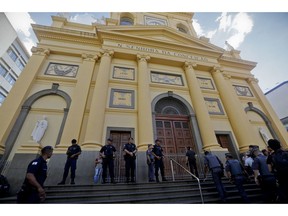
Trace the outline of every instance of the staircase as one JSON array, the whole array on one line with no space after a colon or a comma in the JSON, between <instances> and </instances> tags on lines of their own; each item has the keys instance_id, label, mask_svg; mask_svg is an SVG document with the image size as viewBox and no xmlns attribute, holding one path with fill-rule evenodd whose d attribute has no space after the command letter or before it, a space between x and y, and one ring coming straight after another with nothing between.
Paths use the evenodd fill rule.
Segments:
<instances>
[{"instance_id":1,"label":"staircase","mask_svg":"<svg viewBox=\"0 0 288 216\"><path fill-rule=\"evenodd\" d=\"M180 180L178 181L172 181L156 183L149 183L123 184L125 183L111 184L83 185L64 185L46 186L47 197L45 203L70 204L117 204L133 203L138 204L166 204L170 203L177 204L201 204L201 198L197 182L196 180ZM220 200L212 179L211 178L201 183L201 185L203 196L204 204L211 204L220 203ZM223 178L223 182L227 192L227 203L242 203L242 201L235 186L229 183L228 179ZM245 184L246 191L252 203L261 203L261 190L254 182ZM16 195L8 197L0 198L0 203L16 203Z\"/></svg>"}]
</instances>

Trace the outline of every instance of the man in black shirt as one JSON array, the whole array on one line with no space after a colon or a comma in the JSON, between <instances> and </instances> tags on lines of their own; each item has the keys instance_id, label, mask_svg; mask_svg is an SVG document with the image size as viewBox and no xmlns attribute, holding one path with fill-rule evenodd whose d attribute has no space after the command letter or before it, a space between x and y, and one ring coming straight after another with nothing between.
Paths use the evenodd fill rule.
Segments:
<instances>
[{"instance_id":1,"label":"man in black shirt","mask_svg":"<svg viewBox=\"0 0 288 216\"><path fill-rule=\"evenodd\" d=\"M68 177L69 170L71 167L71 180L70 184L75 184L75 177L76 165L78 157L81 153L81 147L77 144L77 140L76 139L72 139L71 143L73 144L69 147L68 148L66 153L67 157L66 163L65 164L64 171L62 179L62 181L57 184L60 185L64 185L66 181L67 175Z\"/></svg>"},{"instance_id":2,"label":"man in black shirt","mask_svg":"<svg viewBox=\"0 0 288 216\"><path fill-rule=\"evenodd\" d=\"M152 154L154 155L155 159L155 172L156 182L159 182L158 173L160 167L161 178L162 176L162 181L167 181L164 174L164 168L163 157L164 159L163 150L161 146L160 147L161 141L158 139L156 139L155 142L154 149L153 147Z\"/></svg>"},{"instance_id":3,"label":"man in black shirt","mask_svg":"<svg viewBox=\"0 0 288 216\"><path fill-rule=\"evenodd\" d=\"M130 137L127 144L126 142L125 146L124 144L124 150L123 148L124 153L125 167L126 183L129 183L130 177L130 173L131 175L131 182L135 182L135 176L136 154L137 150L136 146L133 142L133 138L131 137Z\"/></svg>"},{"instance_id":4,"label":"man in black shirt","mask_svg":"<svg viewBox=\"0 0 288 216\"><path fill-rule=\"evenodd\" d=\"M190 171L191 173L195 175L199 178L198 169L197 171L196 156L195 158L196 153L192 150L191 151L191 147L187 147L186 158L186 165L188 166L189 163ZM195 169L195 173L194 171Z\"/></svg>"},{"instance_id":5,"label":"man in black shirt","mask_svg":"<svg viewBox=\"0 0 288 216\"><path fill-rule=\"evenodd\" d=\"M44 201L46 197L46 194L44 188L44 183L46 179L47 175L47 164L46 160L50 158L52 156L53 152L53 147L51 146L45 146L41 151L41 156L34 160L29 163L27 170L26 176L23 184L20 190L17 195L17 203L39 203Z\"/></svg>"},{"instance_id":6,"label":"man in black shirt","mask_svg":"<svg viewBox=\"0 0 288 216\"><path fill-rule=\"evenodd\" d=\"M114 160L115 156L114 152L116 152L116 148L112 145L113 140L110 138L108 138L107 141L106 145L101 148L100 151L100 155L103 160L102 165L103 172L102 175L102 182L103 184L106 183L107 179L107 169L109 166L109 174L111 179L111 183L115 183L114 178Z\"/></svg>"}]
</instances>

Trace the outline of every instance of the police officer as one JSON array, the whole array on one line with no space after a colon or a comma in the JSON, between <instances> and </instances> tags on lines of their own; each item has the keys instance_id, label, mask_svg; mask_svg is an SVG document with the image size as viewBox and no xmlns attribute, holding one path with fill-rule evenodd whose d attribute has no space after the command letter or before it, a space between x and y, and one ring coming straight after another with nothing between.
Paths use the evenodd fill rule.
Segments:
<instances>
[{"instance_id":1,"label":"police officer","mask_svg":"<svg viewBox=\"0 0 288 216\"><path fill-rule=\"evenodd\" d=\"M67 175L68 177L69 170L71 167L71 179L70 184L75 184L75 174L77 161L78 157L81 153L81 147L77 144L77 140L76 139L72 139L71 143L73 144L69 147L68 148L66 153L67 157L66 163L65 164L64 171L62 179L62 181L57 184L60 185L64 185L66 181Z\"/></svg>"},{"instance_id":2,"label":"police officer","mask_svg":"<svg viewBox=\"0 0 288 216\"><path fill-rule=\"evenodd\" d=\"M244 172L244 168L236 158L235 160L231 154L226 154L226 163L225 170L229 179L231 183L235 184L236 187L242 199L245 203L248 203L249 201L247 195L243 186L244 180L245 182L245 177L243 173Z\"/></svg>"},{"instance_id":3,"label":"police officer","mask_svg":"<svg viewBox=\"0 0 288 216\"><path fill-rule=\"evenodd\" d=\"M204 154L204 163L205 169L204 176L205 180L210 169L212 176L216 188L219 194L220 198L222 202L226 202L226 192L221 179L223 175L223 165L219 158L211 153L207 151L205 151Z\"/></svg>"},{"instance_id":4,"label":"police officer","mask_svg":"<svg viewBox=\"0 0 288 216\"><path fill-rule=\"evenodd\" d=\"M199 178L198 169L197 171L196 156L195 158L196 153L192 150L190 146L187 147L186 158L186 165L188 166L189 163L190 171L191 173L195 175Z\"/></svg>"},{"instance_id":5,"label":"police officer","mask_svg":"<svg viewBox=\"0 0 288 216\"><path fill-rule=\"evenodd\" d=\"M276 179L274 175L269 170L266 160L266 158L258 148L256 148L252 150L252 154L255 156L254 161L252 165L252 168L254 172L254 177L255 183L261 187L263 198L263 202L268 203L275 202L277 197L277 190Z\"/></svg>"},{"instance_id":6,"label":"police officer","mask_svg":"<svg viewBox=\"0 0 288 216\"><path fill-rule=\"evenodd\" d=\"M135 181L135 175L136 157L137 148L136 146L133 142L133 138L131 136L128 140L128 143L125 144L123 149L124 153L125 167L126 183L129 183L130 177L130 173L131 175L131 182L134 183Z\"/></svg>"},{"instance_id":7,"label":"police officer","mask_svg":"<svg viewBox=\"0 0 288 216\"><path fill-rule=\"evenodd\" d=\"M155 142L155 144L153 148L152 153L154 155L155 163L155 172L156 182L160 182L159 181L158 173L160 168L161 178L162 176L162 181L167 181L166 177L165 179L164 169L164 165L163 160L164 156L163 154L163 150L160 144L161 144L161 141L158 139L156 139Z\"/></svg>"},{"instance_id":8,"label":"police officer","mask_svg":"<svg viewBox=\"0 0 288 216\"><path fill-rule=\"evenodd\" d=\"M43 188L43 186L47 176L47 164L46 160L50 158L52 156L53 152L53 147L51 146L45 146L41 151L41 156L34 160L29 163L27 170L25 179L23 184L20 190L17 195L17 203L39 203L44 201L46 197L46 194Z\"/></svg>"},{"instance_id":9,"label":"police officer","mask_svg":"<svg viewBox=\"0 0 288 216\"><path fill-rule=\"evenodd\" d=\"M103 184L106 183L107 177L107 168L109 168L109 173L111 181L111 183L115 183L114 178L114 162L116 149L112 144L113 140L110 138L108 138L107 141L106 145L101 148L100 151L100 155L103 160L102 165L103 172L102 175L102 182Z\"/></svg>"}]
</instances>

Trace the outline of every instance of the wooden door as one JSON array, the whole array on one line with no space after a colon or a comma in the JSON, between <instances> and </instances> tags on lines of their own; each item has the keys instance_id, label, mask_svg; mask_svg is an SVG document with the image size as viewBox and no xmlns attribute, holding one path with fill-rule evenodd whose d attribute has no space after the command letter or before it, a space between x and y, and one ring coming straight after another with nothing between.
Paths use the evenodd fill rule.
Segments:
<instances>
[{"instance_id":1,"label":"wooden door","mask_svg":"<svg viewBox=\"0 0 288 216\"><path fill-rule=\"evenodd\" d=\"M116 150L116 155L114 163L115 181L118 182L124 182L125 180L125 163L123 155L123 150L124 146L128 141L129 137L131 137L131 133L130 132L116 131L111 131L110 134L110 136L113 140L113 145L115 146Z\"/></svg>"},{"instance_id":2,"label":"wooden door","mask_svg":"<svg viewBox=\"0 0 288 216\"><path fill-rule=\"evenodd\" d=\"M165 168L165 176L172 176L171 164L169 159L171 158L175 160L183 166L186 167L185 160L186 162L186 147L190 146L196 153L195 144L192 135L188 116L176 117L172 118L171 116L157 116L156 121L156 126L157 138L162 141L162 147L164 152L165 158L164 162ZM183 169L178 166L174 166L174 174L183 177L187 175Z\"/></svg>"}]
</instances>

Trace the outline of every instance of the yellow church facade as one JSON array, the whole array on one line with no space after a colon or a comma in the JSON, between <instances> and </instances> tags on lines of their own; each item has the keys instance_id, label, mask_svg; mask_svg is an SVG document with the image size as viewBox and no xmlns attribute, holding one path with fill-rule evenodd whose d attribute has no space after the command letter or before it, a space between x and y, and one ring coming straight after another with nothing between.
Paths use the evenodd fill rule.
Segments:
<instances>
[{"instance_id":1,"label":"yellow church facade","mask_svg":"<svg viewBox=\"0 0 288 216\"><path fill-rule=\"evenodd\" d=\"M119 179L124 175L122 148L131 135L138 149L137 164L137 181L147 181L148 176L145 155L147 144L153 144L156 138L161 139L166 157L166 173L170 177L169 157L183 163L186 147L190 146L197 152L199 165L204 150L210 150L224 159L224 154L230 152L236 156L248 150L248 145L259 145L261 150L266 147L267 139L272 138L279 139L283 146L287 147L287 133L271 106L258 86L258 80L250 73L257 63L241 59L239 51L233 49L225 50L212 44L204 37L198 38L192 24L193 13L111 13L111 17L106 19L105 24L95 24L87 25L68 22L66 18L53 16L51 26L32 25L39 41L37 47L33 47L31 58L0 109L0 153L2 161L2 172L15 184L19 184L23 179L27 165L38 154L43 146L50 145L54 147L54 153L49 162L49 175L46 184L56 184L61 178L65 161L65 153L72 139L76 138L83 151L77 162L76 183L93 183L94 161L107 138L112 138L117 150L115 169ZM45 117L48 125L41 140L37 142L31 136L37 122Z\"/></svg>"}]
</instances>

